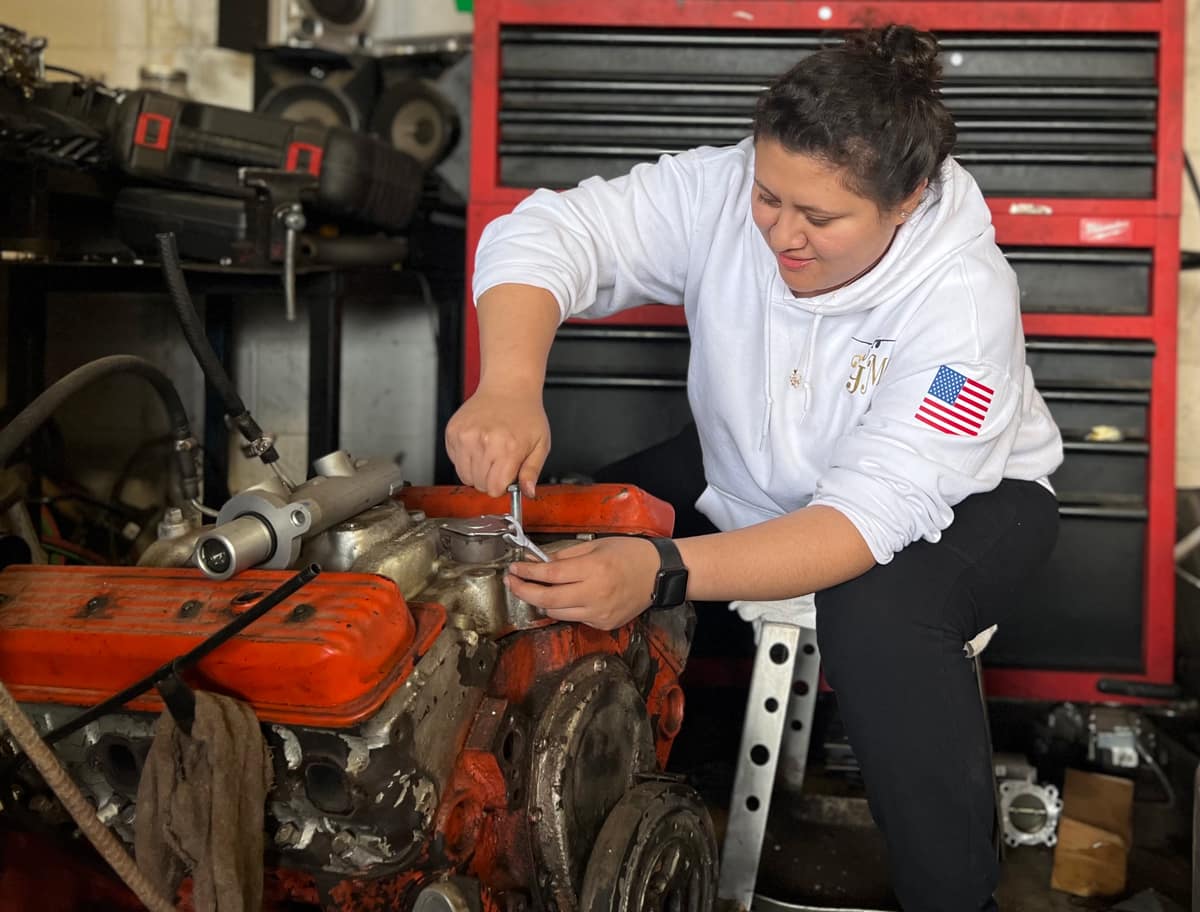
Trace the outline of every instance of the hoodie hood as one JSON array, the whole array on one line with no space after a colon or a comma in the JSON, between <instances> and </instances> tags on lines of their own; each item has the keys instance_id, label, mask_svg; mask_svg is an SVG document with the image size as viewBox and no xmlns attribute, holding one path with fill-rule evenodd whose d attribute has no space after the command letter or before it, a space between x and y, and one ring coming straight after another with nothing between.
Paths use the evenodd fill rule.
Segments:
<instances>
[{"instance_id":1,"label":"hoodie hood","mask_svg":"<svg viewBox=\"0 0 1200 912\"><path fill-rule=\"evenodd\" d=\"M937 185L930 188L910 218L901 225L884 256L869 271L847 285L824 294L801 298L793 295L781 276L770 249L747 214L749 226L759 238L764 262L769 263L776 276L772 296L778 301L821 315L840 315L865 311L904 299L954 254L992 230L990 211L976 183L957 162L947 157L940 170ZM749 160L748 172L753 176L753 143L747 149Z\"/></svg>"}]
</instances>

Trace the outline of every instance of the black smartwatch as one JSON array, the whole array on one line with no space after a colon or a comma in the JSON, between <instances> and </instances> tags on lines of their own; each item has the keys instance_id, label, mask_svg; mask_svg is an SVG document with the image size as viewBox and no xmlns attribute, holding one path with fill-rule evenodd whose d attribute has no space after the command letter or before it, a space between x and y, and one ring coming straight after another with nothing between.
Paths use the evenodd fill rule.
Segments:
<instances>
[{"instance_id":1,"label":"black smartwatch","mask_svg":"<svg viewBox=\"0 0 1200 912\"><path fill-rule=\"evenodd\" d=\"M647 539L657 549L660 559L660 566L655 580L650 609L663 609L676 607L686 601L688 570L683 562L679 549L670 538L652 537Z\"/></svg>"}]
</instances>

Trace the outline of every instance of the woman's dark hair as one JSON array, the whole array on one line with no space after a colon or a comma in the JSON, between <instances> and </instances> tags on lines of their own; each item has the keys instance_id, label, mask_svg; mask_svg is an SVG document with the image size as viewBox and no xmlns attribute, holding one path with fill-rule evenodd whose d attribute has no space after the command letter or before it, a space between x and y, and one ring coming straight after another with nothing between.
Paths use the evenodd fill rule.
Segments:
<instances>
[{"instance_id":1,"label":"woman's dark hair","mask_svg":"<svg viewBox=\"0 0 1200 912\"><path fill-rule=\"evenodd\" d=\"M853 34L841 45L812 53L774 82L758 100L754 120L754 139L775 139L789 151L811 155L845 170L850 190L872 201L884 212L893 209L926 179L935 184L940 167L956 142L955 125L939 94L938 43L932 34L895 24Z\"/></svg>"}]
</instances>

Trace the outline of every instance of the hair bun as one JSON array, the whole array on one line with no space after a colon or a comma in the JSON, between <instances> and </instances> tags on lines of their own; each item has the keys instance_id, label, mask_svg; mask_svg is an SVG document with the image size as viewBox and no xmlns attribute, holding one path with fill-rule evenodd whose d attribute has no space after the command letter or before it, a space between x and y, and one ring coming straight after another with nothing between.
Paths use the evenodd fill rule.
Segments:
<instances>
[{"instance_id":1,"label":"hair bun","mask_svg":"<svg viewBox=\"0 0 1200 912\"><path fill-rule=\"evenodd\" d=\"M880 29L867 30L858 43L868 51L898 70L902 76L930 84L936 84L941 76L938 41L932 34L906 25L891 24Z\"/></svg>"}]
</instances>

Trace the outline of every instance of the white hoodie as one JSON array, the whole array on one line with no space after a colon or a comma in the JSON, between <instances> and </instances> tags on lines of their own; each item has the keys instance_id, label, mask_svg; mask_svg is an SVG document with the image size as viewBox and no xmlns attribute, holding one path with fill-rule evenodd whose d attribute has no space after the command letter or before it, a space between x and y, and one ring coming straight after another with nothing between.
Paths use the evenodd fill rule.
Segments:
<instances>
[{"instance_id":1,"label":"white hoodie","mask_svg":"<svg viewBox=\"0 0 1200 912\"><path fill-rule=\"evenodd\" d=\"M539 190L486 228L477 249L473 287L475 298L499 283L525 283L550 290L566 317L601 317L648 302L683 303L690 333L689 400L702 445L707 486L696 506L722 531L747 526L817 503L837 508L853 522L880 564L920 537L934 542L953 520L953 507L969 495L994 489L1003 478L1045 481L1062 461L1062 440L1026 365L1017 280L994 241L989 210L973 178L948 158L936 186L899 230L886 254L868 273L842 288L809 298L794 297L778 273L777 262L751 218L754 148L749 138L733 147L697 149L641 165L614 181L592 178L563 193Z\"/></svg>"}]
</instances>

